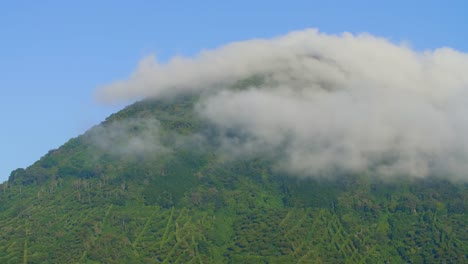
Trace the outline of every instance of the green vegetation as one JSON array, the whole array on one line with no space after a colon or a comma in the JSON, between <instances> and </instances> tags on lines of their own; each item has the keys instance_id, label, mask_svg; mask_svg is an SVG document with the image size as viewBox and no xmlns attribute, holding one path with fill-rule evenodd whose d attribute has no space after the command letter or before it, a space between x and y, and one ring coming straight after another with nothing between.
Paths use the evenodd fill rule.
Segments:
<instances>
[{"instance_id":1,"label":"green vegetation","mask_svg":"<svg viewBox=\"0 0 468 264\"><path fill-rule=\"evenodd\" d=\"M453 183L437 178L385 182L369 175L343 175L329 179L312 178L301 179L272 170L272 161L267 155L227 161L216 152L216 136L201 146L188 140L181 145L180 138L198 133L217 133L191 111L198 97L194 95L166 101L145 101L139 102L111 116L102 124L79 137L71 140L59 149L50 152L29 168L14 171L7 182L0 185L0 263L355 263L468 263L468 238L467 215L468 185L464 183ZM109 134L113 124L127 122L124 135L160 140L163 147L157 150L147 149L139 153L118 151L114 153L95 144L96 137L113 137L112 147L125 145L125 137ZM152 135L147 123L127 120L158 119L157 136Z\"/></svg>"}]
</instances>

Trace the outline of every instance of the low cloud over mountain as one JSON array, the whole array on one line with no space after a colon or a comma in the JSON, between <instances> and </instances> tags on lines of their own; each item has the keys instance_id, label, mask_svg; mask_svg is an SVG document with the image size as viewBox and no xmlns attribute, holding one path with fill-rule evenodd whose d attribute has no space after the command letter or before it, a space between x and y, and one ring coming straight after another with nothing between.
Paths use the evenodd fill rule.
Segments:
<instances>
[{"instance_id":1,"label":"low cloud over mountain","mask_svg":"<svg viewBox=\"0 0 468 264\"><path fill-rule=\"evenodd\" d=\"M304 30L271 39L258 39L232 43L214 50L204 51L193 58L175 57L165 64L159 64L153 56L143 58L135 72L126 80L116 82L98 89L98 98L105 103L144 97L164 98L185 93L197 92L202 95L196 109L198 114L216 126L224 136L221 149L234 155L243 155L259 151L280 151L277 167L299 175L319 175L338 170L351 171L370 170L380 176L410 175L416 177L435 175L464 180L468 179L468 77L468 54L446 48L424 51L416 51L405 45L392 43L384 39L367 34L354 35L347 33L340 35L329 35L313 30ZM239 89L233 89L239 80L255 79ZM227 135L235 130L242 138Z\"/></svg>"}]
</instances>

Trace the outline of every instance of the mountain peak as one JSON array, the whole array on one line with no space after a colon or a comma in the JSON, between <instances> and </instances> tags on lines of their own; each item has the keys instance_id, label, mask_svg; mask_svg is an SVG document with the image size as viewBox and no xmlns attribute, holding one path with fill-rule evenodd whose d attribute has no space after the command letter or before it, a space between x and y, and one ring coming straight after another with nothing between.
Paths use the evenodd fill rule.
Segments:
<instances>
[{"instance_id":1,"label":"mountain peak","mask_svg":"<svg viewBox=\"0 0 468 264\"><path fill-rule=\"evenodd\" d=\"M28 168L15 170L0 190L0 256L1 262L57 263L80 262L184 263L188 262L213 263L286 263L315 261L334 262L429 262L436 261L459 262L467 259L467 243L463 225L466 211L467 185L454 183L437 177L415 179L407 177L390 179L374 176L371 171L364 173L336 170L332 176L330 170L320 175L314 171L310 175L289 170L280 163L286 153L277 148L248 149L253 139L242 127L224 126L201 114L206 104L200 95L192 94L164 99L149 99L138 102L107 118L103 123L52 151ZM254 78L240 83L236 89L242 89L258 81Z\"/></svg>"}]
</instances>

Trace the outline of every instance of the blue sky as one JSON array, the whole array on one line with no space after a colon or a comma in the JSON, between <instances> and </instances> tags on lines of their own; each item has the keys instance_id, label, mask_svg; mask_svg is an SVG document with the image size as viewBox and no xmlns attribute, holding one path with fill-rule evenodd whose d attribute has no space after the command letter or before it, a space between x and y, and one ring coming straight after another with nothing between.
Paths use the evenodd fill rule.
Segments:
<instances>
[{"instance_id":1,"label":"blue sky","mask_svg":"<svg viewBox=\"0 0 468 264\"><path fill-rule=\"evenodd\" d=\"M12 170L19 167L27 167L50 150L58 147L72 137L78 136L124 105L101 105L93 100L96 87L128 76L142 57L154 52L163 61L175 55L190 56L203 49L209 49L232 41L281 35L289 31L313 27L327 33L366 32L398 42L404 41L419 50L448 46L468 53L468 30L467 1L395 1L341 1L230 1L18 1L0 2L0 117L3 122L0 132L0 181L6 180Z\"/></svg>"}]
</instances>

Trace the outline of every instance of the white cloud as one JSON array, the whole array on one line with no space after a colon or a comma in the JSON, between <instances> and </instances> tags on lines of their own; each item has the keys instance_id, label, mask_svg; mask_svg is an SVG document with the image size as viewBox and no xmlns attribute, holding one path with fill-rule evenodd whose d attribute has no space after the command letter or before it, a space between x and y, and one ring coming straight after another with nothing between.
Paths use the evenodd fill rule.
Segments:
<instances>
[{"instance_id":1,"label":"white cloud","mask_svg":"<svg viewBox=\"0 0 468 264\"><path fill-rule=\"evenodd\" d=\"M133 118L124 120L116 121L95 127L86 134L86 139L101 150L114 155L124 155L141 156L158 154L159 155L167 154L170 150L161 144L160 133L159 134L160 126L158 120L145 118Z\"/></svg>"},{"instance_id":2,"label":"white cloud","mask_svg":"<svg viewBox=\"0 0 468 264\"><path fill-rule=\"evenodd\" d=\"M101 100L108 101L131 99L142 97L163 97L193 91L203 91L203 96L196 111L221 129L242 131L247 140L235 144L227 136L225 147L238 152L281 148L284 154L278 165L291 172L307 175L320 173L332 169L338 169L358 171L371 168L382 175L404 174L421 177L431 174L442 174L468 180L468 99L468 55L448 48L419 52L404 45L397 45L386 40L366 34L354 35L347 33L340 35L327 35L314 30L306 30L291 33L274 39L257 39L229 44L215 50L202 52L194 58L174 58L166 64L158 64L153 56L144 59L130 78L101 88L98 93ZM240 90L227 89L235 82L255 75L264 77L263 85Z\"/></svg>"}]
</instances>

